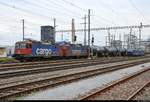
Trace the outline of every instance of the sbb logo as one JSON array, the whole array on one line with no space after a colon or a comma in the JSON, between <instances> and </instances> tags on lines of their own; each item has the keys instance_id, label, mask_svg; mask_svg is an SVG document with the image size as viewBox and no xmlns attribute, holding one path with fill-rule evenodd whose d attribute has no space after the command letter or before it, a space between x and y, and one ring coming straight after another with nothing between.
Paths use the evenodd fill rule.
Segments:
<instances>
[{"instance_id":1,"label":"sbb logo","mask_svg":"<svg viewBox=\"0 0 150 102\"><path fill-rule=\"evenodd\" d=\"M37 48L36 50L36 54L39 55L43 55L47 56L52 54L52 50L51 49L47 49Z\"/></svg>"}]
</instances>

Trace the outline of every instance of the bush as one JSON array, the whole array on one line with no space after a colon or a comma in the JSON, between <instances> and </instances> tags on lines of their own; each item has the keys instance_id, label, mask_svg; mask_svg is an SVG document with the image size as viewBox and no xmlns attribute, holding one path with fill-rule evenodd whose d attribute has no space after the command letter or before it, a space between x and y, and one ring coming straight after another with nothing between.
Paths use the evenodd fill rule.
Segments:
<instances>
[{"instance_id":1,"label":"bush","mask_svg":"<svg viewBox=\"0 0 150 102\"><path fill-rule=\"evenodd\" d=\"M14 63L19 62L13 58L0 58L0 63Z\"/></svg>"}]
</instances>

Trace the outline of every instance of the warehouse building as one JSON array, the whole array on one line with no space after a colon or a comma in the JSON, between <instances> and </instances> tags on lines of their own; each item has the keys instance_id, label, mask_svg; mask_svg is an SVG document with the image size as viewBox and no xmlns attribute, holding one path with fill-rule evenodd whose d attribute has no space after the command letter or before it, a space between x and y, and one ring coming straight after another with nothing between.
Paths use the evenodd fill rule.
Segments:
<instances>
[{"instance_id":1,"label":"warehouse building","mask_svg":"<svg viewBox=\"0 0 150 102\"><path fill-rule=\"evenodd\" d=\"M12 57L15 51L15 47L13 46L0 46L0 58L11 57Z\"/></svg>"},{"instance_id":2,"label":"warehouse building","mask_svg":"<svg viewBox=\"0 0 150 102\"><path fill-rule=\"evenodd\" d=\"M4 47L0 47L0 58L3 58L7 57L6 48Z\"/></svg>"}]
</instances>

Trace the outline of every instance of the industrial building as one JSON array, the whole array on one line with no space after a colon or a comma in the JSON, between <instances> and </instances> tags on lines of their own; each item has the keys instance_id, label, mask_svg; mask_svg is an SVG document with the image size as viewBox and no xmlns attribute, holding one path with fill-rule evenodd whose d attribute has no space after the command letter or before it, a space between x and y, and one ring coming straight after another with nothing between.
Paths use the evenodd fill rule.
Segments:
<instances>
[{"instance_id":1,"label":"industrial building","mask_svg":"<svg viewBox=\"0 0 150 102\"><path fill-rule=\"evenodd\" d=\"M141 41L141 45L145 50L146 53L150 53L150 41L148 40L146 41Z\"/></svg>"},{"instance_id":2,"label":"industrial building","mask_svg":"<svg viewBox=\"0 0 150 102\"><path fill-rule=\"evenodd\" d=\"M53 26L41 26L41 40L43 43L47 43L54 44L55 42L55 34L54 31L55 33L54 28Z\"/></svg>"},{"instance_id":3,"label":"industrial building","mask_svg":"<svg viewBox=\"0 0 150 102\"><path fill-rule=\"evenodd\" d=\"M12 57L12 56L14 53L15 47L13 46L0 46L0 58L11 57Z\"/></svg>"},{"instance_id":4,"label":"industrial building","mask_svg":"<svg viewBox=\"0 0 150 102\"><path fill-rule=\"evenodd\" d=\"M7 55L5 47L0 47L0 58L8 57L7 56Z\"/></svg>"}]
</instances>

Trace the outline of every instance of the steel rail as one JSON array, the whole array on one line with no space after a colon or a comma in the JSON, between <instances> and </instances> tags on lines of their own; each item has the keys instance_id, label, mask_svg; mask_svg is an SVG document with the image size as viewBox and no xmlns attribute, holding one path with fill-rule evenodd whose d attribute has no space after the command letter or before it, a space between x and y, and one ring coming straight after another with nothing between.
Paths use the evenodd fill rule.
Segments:
<instances>
[{"instance_id":1,"label":"steel rail","mask_svg":"<svg viewBox=\"0 0 150 102\"><path fill-rule=\"evenodd\" d=\"M106 65L107 63L109 64L113 64L114 62L120 63L120 61L115 61L113 62L111 61L110 63L107 62L102 62L103 63L101 67L103 68L104 66L106 67L109 67ZM0 83L0 85L10 84L11 83L13 84L13 83L21 82L16 80L16 81L7 82L6 83L4 82L4 83ZM74 70L75 69L75 70L78 69L78 67L77 68L71 68L67 70ZM18 76L17 77L14 76L14 77L11 77L11 80L12 80L19 77ZM59 70L58 71L56 70L56 71L54 71L54 74L55 72L59 72ZM34 74L34 76L38 75L38 74ZM65 69L61 71L65 71ZM44 73L40 73L40 74L44 74ZM22 80L21 81L24 81L24 79ZM114 65L111 65L111 66L114 66ZM46 73L49 73L49 72L46 72ZM23 76L20 76L20 78ZM7 78L4 78L6 80ZM84 68L86 70L86 68ZM66 70L66 71L68 71ZM12 78L14 78L12 79ZM105 63L106 63L106 64ZM92 65L91 65L92 66ZM105 65L106 65L106 66ZM109 65L110 66L110 65ZM81 68L82 68L82 67ZM29 76L30 76L30 75ZM43 77L43 76L42 76ZM8 78L9 79L9 78ZM32 78L31 79L32 79Z\"/></svg>"},{"instance_id":2,"label":"steel rail","mask_svg":"<svg viewBox=\"0 0 150 102\"><path fill-rule=\"evenodd\" d=\"M0 71L3 70L11 69L15 69L20 68L18 69L28 67L33 67L45 65L47 64L48 65L58 65L56 64L60 65L59 64L67 63L78 62L91 61L95 61L102 60L100 61L106 60L110 60L115 58L109 58L111 59L106 58L108 59L104 58L100 59L99 58L97 59L91 59L93 60L85 59L71 60L66 60L52 61L37 62L35 62L31 63L33 62L27 63L19 63L16 65L10 65L12 64L8 65L1 65L0 67ZM116 58L119 59L126 59L126 60L130 58Z\"/></svg>"},{"instance_id":3,"label":"steel rail","mask_svg":"<svg viewBox=\"0 0 150 102\"><path fill-rule=\"evenodd\" d=\"M131 100L139 94L144 88L150 84L150 81L149 81L146 83L140 88L129 97L128 98L127 100Z\"/></svg>"},{"instance_id":4,"label":"steel rail","mask_svg":"<svg viewBox=\"0 0 150 102\"><path fill-rule=\"evenodd\" d=\"M126 68L131 66L135 66L135 63L129 63L131 64L117 65L113 67L106 68L100 69L90 70L76 73L65 75L49 78L41 80L33 81L34 82L21 83L13 86L3 87L0 88L0 99L5 99L11 96L15 96L22 93L26 93L27 91L27 93L35 90L48 87L52 87L56 86L70 82L76 81L79 80L90 77L98 75L104 73L117 70Z\"/></svg>"},{"instance_id":5,"label":"steel rail","mask_svg":"<svg viewBox=\"0 0 150 102\"><path fill-rule=\"evenodd\" d=\"M27 65L38 64L51 63L57 63L62 62L73 61L84 60L88 60L86 59L68 59L62 60L64 59L60 60L56 60L46 61L41 61L31 62L17 63L13 63L9 64L11 63L5 64L0 64L0 67L9 67L10 65L10 67L14 66Z\"/></svg>"},{"instance_id":6,"label":"steel rail","mask_svg":"<svg viewBox=\"0 0 150 102\"><path fill-rule=\"evenodd\" d=\"M132 58L116 58L118 59L114 58L109 58L111 59L100 59L88 60L81 60L77 61L79 60L73 61L72 60L68 62L69 61L63 62L55 62L53 63L47 62L47 64L45 63L46 64L43 63L39 64L41 63L36 64L32 63L34 64L25 65L15 66L5 67L1 67L0 69L1 73L2 71L17 70L26 69L30 69L42 67L46 67L51 66L60 65L69 64L78 63L90 61L92 62L97 61L101 60L99 61L103 61L107 60L109 63L109 60L111 60L110 61L115 59L116 61L119 60L118 62L121 61L132 60L136 60ZM135 58L138 59L143 59L141 58Z\"/></svg>"},{"instance_id":7,"label":"steel rail","mask_svg":"<svg viewBox=\"0 0 150 102\"><path fill-rule=\"evenodd\" d=\"M46 67L51 66L62 65L69 64L78 63L82 63L83 62L83 63L88 61L84 60L86 61L79 61L81 60L77 61L71 61L67 62L69 61L65 62L61 62L51 63L52 62L45 64L47 63L43 64L33 64L35 63L28 65L24 65L18 66L8 67L0 68L0 71L6 71L11 70L24 69L28 69L32 68L33 70L33 68ZM92 61L94 61L93 59Z\"/></svg>"},{"instance_id":8,"label":"steel rail","mask_svg":"<svg viewBox=\"0 0 150 102\"><path fill-rule=\"evenodd\" d=\"M91 98L99 93L102 93L110 89L115 86L120 84L126 81L138 76L138 75L142 75L141 74L146 72L150 70L150 68L147 68L143 70L136 73L135 73L123 78L112 83L107 85L104 87L96 91L84 96L79 99L80 100L87 100ZM131 96L133 96L138 93L133 93L135 94ZM127 100L130 98L131 98L133 97L129 97ZM142 86L142 88L143 88L143 87ZM138 91L139 91L139 90L138 89Z\"/></svg>"},{"instance_id":9,"label":"steel rail","mask_svg":"<svg viewBox=\"0 0 150 102\"><path fill-rule=\"evenodd\" d=\"M79 61L80 60L80 61L84 60L82 61L86 60L90 60L90 59L68 59L62 60L64 59L60 60L57 60L53 61L55 60L47 61L42 61L32 62L18 63L13 63L9 64L11 63L7 64L0 64L0 67L6 67L19 66L29 65L38 64L42 64L46 63L44 64L49 63L57 63L61 62L74 61ZM97 60L100 59L98 60L105 59L109 59L105 57L101 57L103 58L92 59L93 60ZM144 56L140 57L136 57L137 59L140 58L138 59L142 58L146 58L149 56ZM133 57L117 57L117 58L129 58L130 59L131 58L135 58ZM109 57L110 59L113 58L112 59L116 57Z\"/></svg>"},{"instance_id":10,"label":"steel rail","mask_svg":"<svg viewBox=\"0 0 150 102\"><path fill-rule=\"evenodd\" d=\"M89 60L73 61L65 62L61 62L57 63L59 62L53 63L41 64L37 64L25 65L17 66L0 68L1 73L3 71L15 70L28 69L32 69L42 67L46 67L60 65L70 64L77 63L93 62L99 61L100 62L104 62L105 64L105 61L109 63L109 62L113 61L111 62L119 61L117 62L122 61L130 60L132 59L123 58L119 58L115 59L114 58L110 59L99 59Z\"/></svg>"},{"instance_id":11,"label":"steel rail","mask_svg":"<svg viewBox=\"0 0 150 102\"><path fill-rule=\"evenodd\" d=\"M64 70L68 69L72 69L80 67L84 67L89 66L101 64L104 63L102 64L109 63L107 60L107 62L101 61L100 62L96 61L94 62L86 62L80 63L82 62L78 63L73 63L60 65L56 66L44 67L39 67L35 69L31 68L32 69L27 69L12 71L0 72L0 78L6 78L19 76L26 75L36 74L41 73L53 71ZM113 63L114 62L120 62L118 61L109 61Z\"/></svg>"},{"instance_id":12,"label":"steel rail","mask_svg":"<svg viewBox=\"0 0 150 102\"><path fill-rule=\"evenodd\" d=\"M0 77L1 79L4 78L17 77L15 76L19 77L17 76L28 75L35 74L47 72L53 71L64 70L72 68L73 70L73 68L84 67L89 66L96 65L104 63L108 63L106 62L102 62L97 61L93 62L90 62L76 63L65 65L67 64L63 65L49 67L45 67L33 69L29 69L21 70L12 71L0 72ZM140 60L141 63L146 62L150 62L148 61L150 60L146 59L141 60L144 62L141 62L140 58L139 60ZM135 61L131 62L131 63L135 62L136 65L137 61L136 59ZM113 62L117 62L119 61L115 61Z\"/></svg>"}]
</instances>

